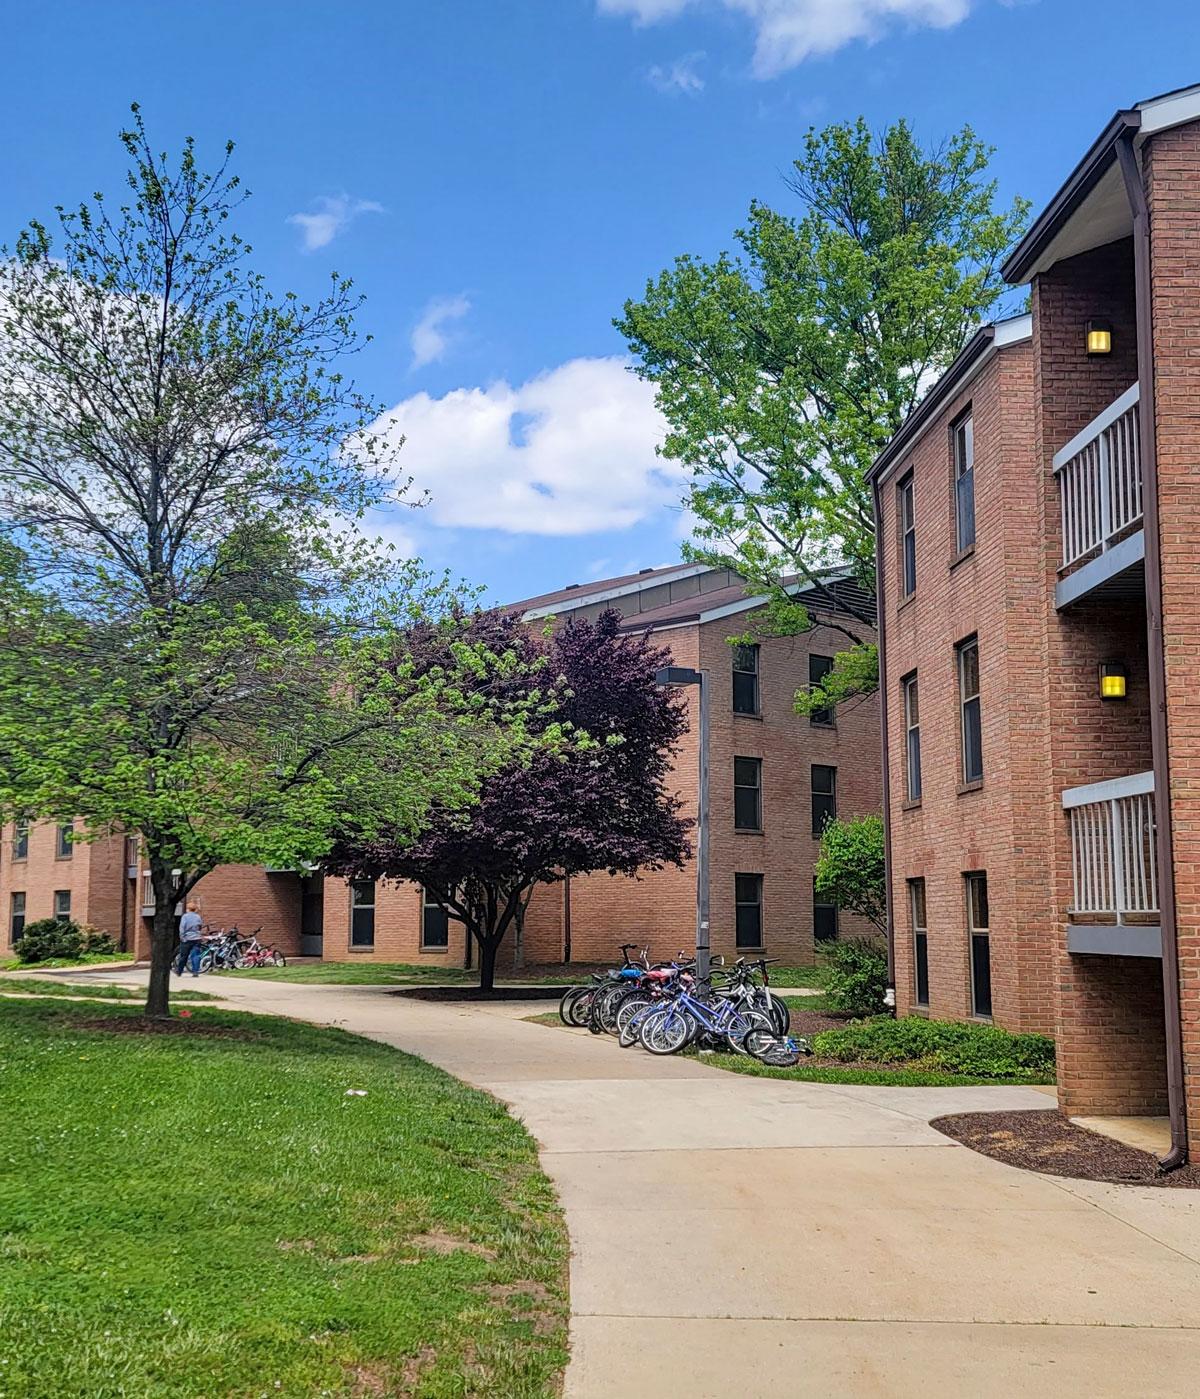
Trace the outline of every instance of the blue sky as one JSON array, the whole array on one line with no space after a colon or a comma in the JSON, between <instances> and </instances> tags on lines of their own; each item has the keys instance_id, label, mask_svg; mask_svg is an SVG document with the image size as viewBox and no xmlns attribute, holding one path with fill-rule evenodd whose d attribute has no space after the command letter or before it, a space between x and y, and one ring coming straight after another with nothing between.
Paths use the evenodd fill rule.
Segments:
<instances>
[{"instance_id":1,"label":"blue sky","mask_svg":"<svg viewBox=\"0 0 1200 1399\"><path fill-rule=\"evenodd\" d=\"M389 512L382 527L437 567L448 567L503 599L676 558L685 528L679 477L653 457L661 428L647 390L626 372L612 316L680 251L711 254L728 245L753 196L788 207L781 179L808 126L863 115L876 125L906 114L923 137L936 140L968 121L998 149L994 169L1004 194L1048 198L1116 107L1200 79L1200 32L1192 0L1148 0L1133 9L1117 0L348 0L105 0L105 4L48 1L9 9L0 111L8 138L0 191L0 239L9 242L25 219L119 182L123 156L114 138L135 98L158 144L173 146L188 132L214 154L227 136L238 141L237 166L254 195L242 225L274 286L315 293L332 267L353 276L368 299L362 322L376 337L355 367L360 383L397 412L407 431L404 464L433 498L427 510Z\"/></svg>"}]
</instances>

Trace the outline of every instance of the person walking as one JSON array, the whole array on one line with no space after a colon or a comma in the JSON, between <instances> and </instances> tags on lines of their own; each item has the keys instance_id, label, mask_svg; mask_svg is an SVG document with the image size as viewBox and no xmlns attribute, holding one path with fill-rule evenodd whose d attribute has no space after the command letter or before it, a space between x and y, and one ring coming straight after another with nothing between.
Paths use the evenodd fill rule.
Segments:
<instances>
[{"instance_id":1,"label":"person walking","mask_svg":"<svg viewBox=\"0 0 1200 1399\"><path fill-rule=\"evenodd\" d=\"M185 912L180 920L179 928L180 944L175 969L176 975L182 975L186 966L190 960L192 975L199 976L203 921L195 903L189 903Z\"/></svg>"}]
</instances>

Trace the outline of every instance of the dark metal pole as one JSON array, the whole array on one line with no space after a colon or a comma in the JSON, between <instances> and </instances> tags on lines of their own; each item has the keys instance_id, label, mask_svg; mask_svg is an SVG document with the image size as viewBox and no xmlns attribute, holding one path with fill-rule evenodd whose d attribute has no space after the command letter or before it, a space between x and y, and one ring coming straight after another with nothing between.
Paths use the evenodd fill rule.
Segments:
<instances>
[{"instance_id":1,"label":"dark metal pole","mask_svg":"<svg viewBox=\"0 0 1200 1399\"><path fill-rule=\"evenodd\" d=\"M700 670L699 675L699 762L697 884L696 965L698 979L707 980L710 974L709 820L709 688L707 672Z\"/></svg>"}]
</instances>

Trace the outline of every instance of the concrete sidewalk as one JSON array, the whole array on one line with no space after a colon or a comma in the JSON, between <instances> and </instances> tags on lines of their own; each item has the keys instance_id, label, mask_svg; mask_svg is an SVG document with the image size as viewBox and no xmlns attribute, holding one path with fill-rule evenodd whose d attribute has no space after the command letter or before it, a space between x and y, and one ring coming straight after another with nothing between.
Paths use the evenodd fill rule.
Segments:
<instances>
[{"instance_id":1,"label":"concrete sidewalk","mask_svg":"<svg viewBox=\"0 0 1200 1399\"><path fill-rule=\"evenodd\" d=\"M571 1234L572 1358L566 1381L566 1399L878 1396L1135 1396L1139 1399L1181 1399L1196 1392L1200 1370L1200 1192L1094 1185L1031 1175L981 1157L933 1131L927 1121L943 1112L1047 1106L1045 1095L1024 1088L898 1089L803 1084L729 1074L693 1060L658 1059L588 1034L523 1023L519 1007L432 1004L389 995L385 987L315 987L214 977L203 988L241 1007L337 1025L413 1052L505 1100L541 1142L543 1164L558 1186ZM145 973L104 972L86 978L143 982Z\"/></svg>"}]
</instances>

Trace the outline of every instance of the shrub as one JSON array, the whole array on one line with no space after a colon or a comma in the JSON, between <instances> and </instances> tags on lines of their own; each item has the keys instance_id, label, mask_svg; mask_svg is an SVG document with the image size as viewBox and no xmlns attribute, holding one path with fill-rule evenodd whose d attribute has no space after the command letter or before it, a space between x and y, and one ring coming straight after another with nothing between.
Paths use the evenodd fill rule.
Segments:
<instances>
[{"instance_id":1,"label":"shrub","mask_svg":"<svg viewBox=\"0 0 1200 1399\"><path fill-rule=\"evenodd\" d=\"M828 944L826 986L830 1006L833 1010L864 1017L880 1014L887 1008L885 999L888 983L886 949L877 941L866 939L849 939Z\"/></svg>"},{"instance_id":2,"label":"shrub","mask_svg":"<svg viewBox=\"0 0 1200 1399\"><path fill-rule=\"evenodd\" d=\"M14 952L20 961L27 964L41 963L51 960L76 960L88 954L108 954L116 951L116 944L110 935L78 924L71 920L48 918L26 924L20 939L14 944Z\"/></svg>"},{"instance_id":3,"label":"shrub","mask_svg":"<svg viewBox=\"0 0 1200 1399\"><path fill-rule=\"evenodd\" d=\"M866 918L885 937L887 928L884 825L880 815L869 815L849 820L829 820L821 833L819 854L814 870L816 891L824 895L846 912Z\"/></svg>"},{"instance_id":4,"label":"shrub","mask_svg":"<svg viewBox=\"0 0 1200 1399\"><path fill-rule=\"evenodd\" d=\"M979 1078L1039 1082L1054 1081L1055 1048L1053 1039L1037 1034L1014 1034L994 1026L906 1017L898 1020L881 1019L815 1035L811 1042L816 1055L842 1062L890 1064Z\"/></svg>"}]
</instances>

